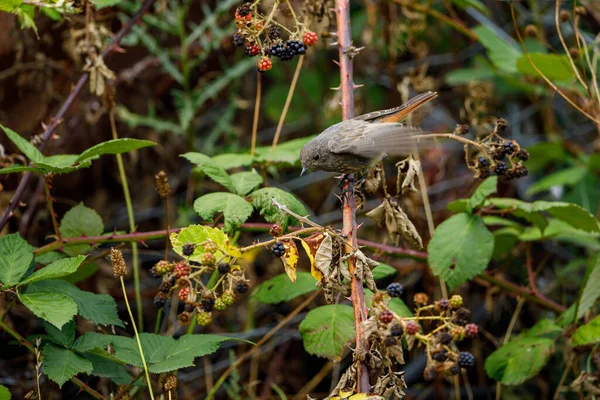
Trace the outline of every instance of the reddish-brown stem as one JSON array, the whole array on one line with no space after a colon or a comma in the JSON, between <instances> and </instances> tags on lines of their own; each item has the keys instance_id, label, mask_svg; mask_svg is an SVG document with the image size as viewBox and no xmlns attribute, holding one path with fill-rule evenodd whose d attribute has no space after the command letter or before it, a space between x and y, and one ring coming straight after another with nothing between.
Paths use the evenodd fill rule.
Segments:
<instances>
[{"instance_id":1,"label":"reddish-brown stem","mask_svg":"<svg viewBox=\"0 0 600 400\"><path fill-rule=\"evenodd\" d=\"M531 254L531 248L530 244L526 244L526 250L525 248L526 256L526 267L528 275L528 278L532 293L536 296L540 295L538 290L535 279L535 274L533 268Z\"/></svg>"},{"instance_id":2,"label":"reddish-brown stem","mask_svg":"<svg viewBox=\"0 0 600 400\"><path fill-rule=\"evenodd\" d=\"M57 219L57 216L54 207L53 199L50 192L50 182L53 176L46 176L44 182L44 186L47 202L48 209L50 214L54 229L55 233L59 240L62 240L62 235L61 235Z\"/></svg>"},{"instance_id":3,"label":"reddish-brown stem","mask_svg":"<svg viewBox=\"0 0 600 400\"><path fill-rule=\"evenodd\" d=\"M38 149L43 152L49 140L73 103L78 96L89 79L89 73L84 73L80 78L63 104L51 121L44 132ZM150 8L155 0L147 0L140 9L115 36L111 42L101 53L101 57L108 55L114 48L118 46L123 37L130 31L132 27ZM31 172L26 172L23 176L8 206L4 212L0 221L0 230L4 227L8 220L12 215L14 210L19 203L24 192L31 177Z\"/></svg>"},{"instance_id":4,"label":"reddish-brown stem","mask_svg":"<svg viewBox=\"0 0 600 400\"><path fill-rule=\"evenodd\" d=\"M336 7L337 33L339 53L341 102L343 119L349 119L354 117L354 89L352 59L349 55L348 50L351 46L351 38L349 4L349 0L336 0ZM355 266L355 259L351 256L348 261L348 266L352 277L351 286L351 299L354 310L356 337L355 353L364 354L367 350L367 343L362 322L367 319L367 313L362 280L354 274ZM352 246L346 245L346 252L352 252L353 248L357 248L357 241L356 208L354 197L353 175L351 174L343 181L342 190L346 194L343 199L343 226L342 233L347 236ZM365 393L370 391L369 374L365 362L360 362L357 380L357 393Z\"/></svg>"}]
</instances>

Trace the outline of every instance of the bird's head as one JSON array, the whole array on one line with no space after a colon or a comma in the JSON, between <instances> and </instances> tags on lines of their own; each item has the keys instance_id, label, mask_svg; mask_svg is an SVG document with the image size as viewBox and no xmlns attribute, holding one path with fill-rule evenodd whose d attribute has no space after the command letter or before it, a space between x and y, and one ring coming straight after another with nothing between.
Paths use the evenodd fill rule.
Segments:
<instances>
[{"instance_id":1,"label":"bird's head","mask_svg":"<svg viewBox=\"0 0 600 400\"><path fill-rule=\"evenodd\" d=\"M300 153L300 157L302 168L301 177L307 170L316 168L321 157L319 153L319 147L317 141L311 139L302 149Z\"/></svg>"}]
</instances>

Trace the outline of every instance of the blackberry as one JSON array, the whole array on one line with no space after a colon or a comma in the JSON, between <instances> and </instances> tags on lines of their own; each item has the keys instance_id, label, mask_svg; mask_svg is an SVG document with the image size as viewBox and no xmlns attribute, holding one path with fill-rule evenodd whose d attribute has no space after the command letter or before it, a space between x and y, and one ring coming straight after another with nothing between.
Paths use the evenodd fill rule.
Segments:
<instances>
[{"instance_id":1,"label":"blackberry","mask_svg":"<svg viewBox=\"0 0 600 400\"><path fill-rule=\"evenodd\" d=\"M275 238L281 236L283 232L283 230L281 226L277 224L273 224L271 227L269 232L271 236L272 236Z\"/></svg>"},{"instance_id":2,"label":"blackberry","mask_svg":"<svg viewBox=\"0 0 600 400\"><path fill-rule=\"evenodd\" d=\"M485 179L491 176L491 172L489 168L484 169L480 170L480 172L479 176L481 179Z\"/></svg>"},{"instance_id":3,"label":"blackberry","mask_svg":"<svg viewBox=\"0 0 600 400\"><path fill-rule=\"evenodd\" d=\"M218 265L218 269L219 273L224 274L226 274L230 272L231 268L230 264L225 262L220 262Z\"/></svg>"},{"instance_id":4,"label":"blackberry","mask_svg":"<svg viewBox=\"0 0 600 400\"><path fill-rule=\"evenodd\" d=\"M379 321L385 324L387 324L393 321L394 317L392 313L388 310L383 310L379 315Z\"/></svg>"},{"instance_id":5,"label":"blackberry","mask_svg":"<svg viewBox=\"0 0 600 400\"><path fill-rule=\"evenodd\" d=\"M278 242L275 243L271 249L271 250L275 256L280 257L282 257L285 253L285 247L283 243L278 241Z\"/></svg>"},{"instance_id":6,"label":"blackberry","mask_svg":"<svg viewBox=\"0 0 600 400\"><path fill-rule=\"evenodd\" d=\"M274 25L270 27L268 31L268 36L271 40L275 40L280 38L281 36L281 31L279 27Z\"/></svg>"},{"instance_id":7,"label":"blackberry","mask_svg":"<svg viewBox=\"0 0 600 400\"><path fill-rule=\"evenodd\" d=\"M458 374L460 370L459 366L455 364L456 365L454 365L450 368L450 372L452 375L456 375Z\"/></svg>"},{"instance_id":8,"label":"blackberry","mask_svg":"<svg viewBox=\"0 0 600 400\"><path fill-rule=\"evenodd\" d=\"M396 323L395 325L394 323L390 329L390 335L393 336L398 337L403 335L404 331L401 325Z\"/></svg>"},{"instance_id":9,"label":"blackberry","mask_svg":"<svg viewBox=\"0 0 600 400\"><path fill-rule=\"evenodd\" d=\"M188 287L180 289L180 290L178 294L179 299L183 302L187 302L190 294L190 288Z\"/></svg>"},{"instance_id":10,"label":"blackberry","mask_svg":"<svg viewBox=\"0 0 600 400\"><path fill-rule=\"evenodd\" d=\"M214 255L215 254L209 253L208 252L203 254L202 255L200 260L202 265L207 266L214 266L216 259Z\"/></svg>"},{"instance_id":11,"label":"blackberry","mask_svg":"<svg viewBox=\"0 0 600 400\"><path fill-rule=\"evenodd\" d=\"M504 175L504 179L508 181L512 180L516 178L516 174L514 169L508 169Z\"/></svg>"},{"instance_id":12,"label":"blackberry","mask_svg":"<svg viewBox=\"0 0 600 400\"><path fill-rule=\"evenodd\" d=\"M235 45L235 46L240 47L244 45L245 41L245 39L242 34L238 33L235 33L233 36L233 41Z\"/></svg>"},{"instance_id":13,"label":"blackberry","mask_svg":"<svg viewBox=\"0 0 600 400\"><path fill-rule=\"evenodd\" d=\"M505 154L509 155L513 154L516 150L516 147L514 142L512 141L505 141L503 144L503 149L505 153Z\"/></svg>"},{"instance_id":14,"label":"blackberry","mask_svg":"<svg viewBox=\"0 0 600 400\"><path fill-rule=\"evenodd\" d=\"M461 368L465 368L466 369L474 367L476 362L475 357L469 352L460 352L458 359L458 364Z\"/></svg>"},{"instance_id":15,"label":"blackberry","mask_svg":"<svg viewBox=\"0 0 600 400\"><path fill-rule=\"evenodd\" d=\"M455 311L454 315L456 318L463 319L469 319L471 314L470 310L464 307L460 307L459 309Z\"/></svg>"},{"instance_id":16,"label":"blackberry","mask_svg":"<svg viewBox=\"0 0 600 400\"><path fill-rule=\"evenodd\" d=\"M244 282L239 282L236 286L235 290L239 293L242 294L247 292L249 288L247 284Z\"/></svg>"},{"instance_id":17,"label":"blackberry","mask_svg":"<svg viewBox=\"0 0 600 400\"><path fill-rule=\"evenodd\" d=\"M220 298L226 306L229 306L233 304L235 300L235 298L234 293L230 291L225 291Z\"/></svg>"},{"instance_id":18,"label":"blackberry","mask_svg":"<svg viewBox=\"0 0 600 400\"><path fill-rule=\"evenodd\" d=\"M501 176L505 174L507 172L508 168L506 164L503 162L501 161L496 164L494 171L496 175Z\"/></svg>"},{"instance_id":19,"label":"blackberry","mask_svg":"<svg viewBox=\"0 0 600 400\"><path fill-rule=\"evenodd\" d=\"M239 6L236 11L239 16L243 17L251 13L251 8L249 4L244 4L240 6Z\"/></svg>"},{"instance_id":20,"label":"blackberry","mask_svg":"<svg viewBox=\"0 0 600 400\"><path fill-rule=\"evenodd\" d=\"M440 344L445 345L449 345L452 341L453 338L452 337L449 333L445 332L443 332L438 335L438 340Z\"/></svg>"},{"instance_id":21,"label":"blackberry","mask_svg":"<svg viewBox=\"0 0 600 400\"><path fill-rule=\"evenodd\" d=\"M159 293L154 297L153 302L154 306L160 309L164 307L166 304L167 298L163 293Z\"/></svg>"},{"instance_id":22,"label":"blackberry","mask_svg":"<svg viewBox=\"0 0 600 400\"><path fill-rule=\"evenodd\" d=\"M461 307L463 303L463 299L462 296L458 295L453 295L450 299L449 301L450 305L451 308L456 309L460 308Z\"/></svg>"},{"instance_id":23,"label":"blackberry","mask_svg":"<svg viewBox=\"0 0 600 400\"><path fill-rule=\"evenodd\" d=\"M245 51L248 56L253 57L259 54L260 52L260 48L257 44L253 44L246 47Z\"/></svg>"},{"instance_id":24,"label":"blackberry","mask_svg":"<svg viewBox=\"0 0 600 400\"><path fill-rule=\"evenodd\" d=\"M528 175L528 171L526 167L522 166L519 166L515 167L515 174L516 178L519 178L524 177Z\"/></svg>"},{"instance_id":25,"label":"blackberry","mask_svg":"<svg viewBox=\"0 0 600 400\"><path fill-rule=\"evenodd\" d=\"M401 284L399 283L392 283L387 286L387 292L390 297L399 297L401 296L403 292L403 288Z\"/></svg>"},{"instance_id":26,"label":"blackberry","mask_svg":"<svg viewBox=\"0 0 600 400\"><path fill-rule=\"evenodd\" d=\"M446 360L447 356L447 352L444 348L443 350L433 354L432 358L437 361L440 362L442 362Z\"/></svg>"},{"instance_id":27,"label":"blackberry","mask_svg":"<svg viewBox=\"0 0 600 400\"><path fill-rule=\"evenodd\" d=\"M190 303L186 303L184 306L184 311L190 313L194 311L195 307L194 305Z\"/></svg>"},{"instance_id":28,"label":"blackberry","mask_svg":"<svg viewBox=\"0 0 600 400\"><path fill-rule=\"evenodd\" d=\"M202 264L200 262L191 260L190 259L189 264L193 266L200 267Z\"/></svg>"},{"instance_id":29,"label":"blackberry","mask_svg":"<svg viewBox=\"0 0 600 400\"><path fill-rule=\"evenodd\" d=\"M527 150L521 149L515 153L515 156L518 158L523 161L527 161L529 157L529 154Z\"/></svg>"},{"instance_id":30,"label":"blackberry","mask_svg":"<svg viewBox=\"0 0 600 400\"><path fill-rule=\"evenodd\" d=\"M173 285L172 285L170 281L165 281L163 282L162 282L159 288L160 291L164 293L169 293Z\"/></svg>"},{"instance_id":31,"label":"blackberry","mask_svg":"<svg viewBox=\"0 0 600 400\"><path fill-rule=\"evenodd\" d=\"M445 311L446 310L450 307L450 302L447 298L443 298L439 300L438 305L440 309Z\"/></svg>"},{"instance_id":32,"label":"blackberry","mask_svg":"<svg viewBox=\"0 0 600 400\"><path fill-rule=\"evenodd\" d=\"M305 54L306 48L306 46L301 41L297 40L289 40L286 42L286 46L288 50L292 55L292 56L301 55Z\"/></svg>"},{"instance_id":33,"label":"blackberry","mask_svg":"<svg viewBox=\"0 0 600 400\"><path fill-rule=\"evenodd\" d=\"M201 308L205 311L210 312L214 308L215 300L212 298L206 297L208 298L203 298L201 301Z\"/></svg>"},{"instance_id":34,"label":"blackberry","mask_svg":"<svg viewBox=\"0 0 600 400\"><path fill-rule=\"evenodd\" d=\"M491 153L491 155L493 159L499 161L499 160L503 160L506 154L505 153L503 148L495 148Z\"/></svg>"},{"instance_id":35,"label":"blackberry","mask_svg":"<svg viewBox=\"0 0 600 400\"><path fill-rule=\"evenodd\" d=\"M199 326L205 326L211 323L212 319L212 314L209 312L203 311L201 311L197 313L196 317L196 321Z\"/></svg>"},{"instance_id":36,"label":"blackberry","mask_svg":"<svg viewBox=\"0 0 600 400\"><path fill-rule=\"evenodd\" d=\"M465 335L465 329L461 326L456 326L450 330L450 334L455 341L461 341L464 339Z\"/></svg>"},{"instance_id":37,"label":"blackberry","mask_svg":"<svg viewBox=\"0 0 600 400\"><path fill-rule=\"evenodd\" d=\"M192 243L187 243L182 246L182 251L183 255L188 257L192 255L195 249L195 245Z\"/></svg>"},{"instance_id":38,"label":"blackberry","mask_svg":"<svg viewBox=\"0 0 600 400\"><path fill-rule=\"evenodd\" d=\"M480 168L484 168L489 166L489 161L486 157L480 156L478 159L478 164Z\"/></svg>"},{"instance_id":39,"label":"blackberry","mask_svg":"<svg viewBox=\"0 0 600 400\"><path fill-rule=\"evenodd\" d=\"M396 337L390 336L386 336L385 341L384 339L384 344L387 346L393 346L397 344L397 340Z\"/></svg>"},{"instance_id":40,"label":"blackberry","mask_svg":"<svg viewBox=\"0 0 600 400\"><path fill-rule=\"evenodd\" d=\"M158 271L157 267L155 266L153 266L149 271L149 275L153 278L157 278L161 276L161 275Z\"/></svg>"}]
</instances>

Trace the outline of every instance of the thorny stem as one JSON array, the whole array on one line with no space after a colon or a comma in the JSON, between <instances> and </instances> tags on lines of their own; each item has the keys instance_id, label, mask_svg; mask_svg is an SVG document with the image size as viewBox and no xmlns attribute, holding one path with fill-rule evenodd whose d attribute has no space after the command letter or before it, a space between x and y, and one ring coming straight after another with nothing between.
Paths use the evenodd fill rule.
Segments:
<instances>
[{"instance_id":1,"label":"thorny stem","mask_svg":"<svg viewBox=\"0 0 600 400\"><path fill-rule=\"evenodd\" d=\"M274 150L278 142L285 118L287 114L298 79L301 68L303 63L304 55L300 55L288 93L283 110L278 123L274 137L271 150Z\"/></svg>"},{"instance_id":2,"label":"thorny stem","mask_svg":"<svg viewBox=\"0 0 600 400\"><path fill-rule=\"evenodd\" d=\"M255 347L245 353L239 358L222 374L206 397L206 400L212 400L218 390L232 372L249 357L259 351L261 346L265 343L278 331L307 306L312 303L319 293L319 291L316 291L287 316L282 320L256 343Z\"/></svg>"},{"instance_id":3,"label":"thorny stem","mask_svg":"<svg viewBox=\"0 0 600 400\"><path fill-rule=\"evenodd\" d=\"M21 344L25 346L31 353L35 355L35 347L17 332L8 326L8 324L2 319L0 319L0 328L6 332L14 338ZM94 398L96 399L103 400L104 396L95 390L90 387L78 378L73 376L70 380L71 382Z\"/></svg>"},{"instance_id":4,"label":"thorny stem","mask_svg":"<svg viewBox=\"0 0 600 400\"><path fill-rule=\"evenodd\" d=\"M335 5L339 54L340 78L340 86L342 101L342 115L344 120L354 118L354 89L352 60L347 51L351 46L350 14L349 7L349 0L336 0ZM367 309L365 300L362 280L354 274L356 266L354 257L349 257L348 262L349 271L352 277L351 284L351 300L353 305L356 336L355 352L359 354L367 354L367 342L364 330L363 323L367 318ZM342 234L348 237L350 244L345 245L345 253L350 253L358 246L357 241L356 208L354 197L354 178L352 173L346 177L342 185L342 193L347 193L343 200L343 225ZM367 366L364 361L360 361L357 370L357 393L365 393L371 390Z\"/></svg>"},{"instance_id":5,"label":"thorny stem","mask_svg":"<svg viewBox=\"0 0 600 400\"><path fill-rule=\"evenodd\" d=\"M86 84L89 78L89 73L85 72L80 78L72 90L70 94L43 133L41 141L38 149L42 152L58 126L59 126L67 112ZM132 27L150 8L155 0L147 0L138 11L117 34L106 48L101 52L101 58L107 56L120 42L125 35L130 31ZM22 196L32 175L32 172L26 172L23 176L8 206L4 212L0 221L0 230L4 227L8 220L13 214L14 210L19 203Z\"/></svg>"},{"instance_id":6,"label":"thorny stem","mask_svg":"<svg viewBox=\"0 0 600 400\"><path fill-rule=\"evenodd\" d=\"M50 176L46 176L44 179L44 187L47 200L47 204L53 225L55 233L58 239L58 240L62 240L62 237L57 220L57 216L54 208L53 199L50 192L50 180L53 178Z\"/></svg>"},{"instance_id":7,"label":"thorny stem","mask_svg":"<svg viewBox=\"0 0 600 400\"><path fill-rule=\"evenodd\" d=\"M139 272L139 267L138 248L136 242L132 242L131 246L132 252L132 260L136 307L139 328L143 332L143 312ZM126 206L130 228L130 232L134 232L136 227L135 224L135 220L129 188L123 160L122 154L116 154L116 158ZM109 112L109 116L112 134L113 139L118 139L118 135L116 127L115 114L115 108L112 106Z\"/></svg>"}]
</instances>

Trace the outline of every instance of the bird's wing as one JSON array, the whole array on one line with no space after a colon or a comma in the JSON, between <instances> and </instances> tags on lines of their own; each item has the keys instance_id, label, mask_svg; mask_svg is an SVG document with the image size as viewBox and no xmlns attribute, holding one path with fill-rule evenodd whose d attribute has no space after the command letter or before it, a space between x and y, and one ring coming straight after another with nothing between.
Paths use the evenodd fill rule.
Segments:
<instances>
[{"instance_id":1,"label":"bird's wing","mask_svg":"<svg viewBox=\"0 0 600 400\"><path fill-rule=\"evenodd\" d=\"M415 146L422 147L418 136L424 132L417 128L404 126L398 123L370 123L362 121L358 121L348 120L346 125L330 138L328 145L329 151L336 153L349 153L364 157L371 158L379 157L383 155L404 155L408 154L415 149Z\"/></svg>"},{"instance_id":2,"label":"bird's wing","mask_svg":"<svg viewBox=\"0 0 600 400\"><path fill-rule=\"evenodd\" d=\"M402 105L391 109L376 111L358 116L353 119L358 120L377 122L400 122L413 112L437 97L437 92L428 91L414 97Z\"/></svg>"}]
</instances>

